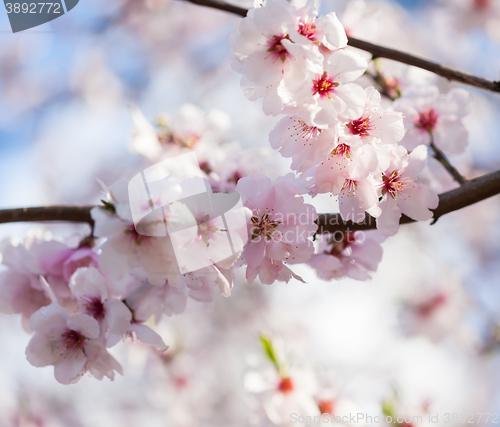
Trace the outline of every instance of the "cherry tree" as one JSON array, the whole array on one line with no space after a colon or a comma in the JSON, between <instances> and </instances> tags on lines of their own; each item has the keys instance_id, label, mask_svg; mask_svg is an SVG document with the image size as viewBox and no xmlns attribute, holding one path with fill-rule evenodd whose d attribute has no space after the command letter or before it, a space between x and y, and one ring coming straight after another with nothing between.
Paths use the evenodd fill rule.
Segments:
<instances>
[{"instance_id":1,"label":"cherry tree","mask_svg":"<svg viewBox=\"0 0 500 427\"><path fill-rule=\"evenodd\" d=\"M202 410L215 412L216 404L205 390L206 384L217 383L208 372L223 368L227 355L246 336L252 336L259 358L250 357L239 381L249 396L245 405L243 425L312 425L321 419L349 424L343 417L368 412L348 392L332 387L356 377L346 368L335 381L322 378L312 356L297 341L307 342L292 316L269 300L289 291L279 283L315 288L315 282L342 287L371 280L401 266L382 254L386 245L398 245L397 251L412 256L412 248L393 237L418 225L431 236L436 223L446 223L449 214L483 202L500 193L500 170L479 171L468 164L461 172L449 157L467 153L470 140L467 120L477 107L476 89L498 96L500 84L414 55L376 44L363 32L367 4L353 0L344 11L322 13L315 1L266 0L248 9L214 0L187 0L202 12L208 8L236 16L228 42L230 66L242 79L231 91L241 91L247 100L260 102L262 116L273 122L266 144L274 152L275 165L265 165L263 153L246 151L239 143L226 141L230 126L227 113L186 104L173 117L159 116L155 124L137 107L130 108L133 125L128 147L135 164L122 177L96 170L99 204L25 207L0 210L0 223L70 223L79 234L57 239L40 233L28 234L21 243L8 238L1 243L0 310L18 316L31 336L26 348L26 362L36 367L53 366L56 382L73 385L86 376L114 380L116 372L127 376L114 352L121 341L140 341L130 345L165 369L160 375L167 388L166 398L175 408L171 416L172 425L199 425ZM453 275L436 287L425 287L411 295L399 290L405 302L400 322L406 334L426 336L432 343L446 340L467 341L479 357L497 345L496 322L482 340L454 327L462 317L467 298ZM180 198L188 182L157 179L148 199L139 209L141 215L152 211L153 218L140 228L132 178L189 153L196 153L198 182L212 195L215 209L208 213L196 201ZM418 407L407 402L393 385L378 397L378 423L424 424L412 416L430 416L438 395L419 396ZM453 11L453 19L482 27L499 16L493 2L470 2L469 9L450 1L440 7ZM166 324L200 326L200 335L186 345L193 354L182 359L183 344L163 331ZM236 194L240 203L237 239L231 241L231 254L225 245L228 233L235 234L231 219L220 220L222 205ZM180 255L192 265L205 256L209 263L188 271L179 263ZM295 364L286 347L296 344L305 356ZM201 320L202 304L218 314L213 320ZM312 321L320 332L329 321L326 314ZM217 332L233 321L235 325L226 338ZM447 234L468 233L454 222ZM489 237L472 232L471 246ZM217 396L227 394L230 386L218 384ZM476 221L462 211L464 225ZM278 161L287 164L284 173L278 173ZM327 196L331 210L322 210ZM427 71L422 75L409 73L416 69ZM178 174L188 173L181 164ZM198 302L194 313L188 308Z\"/></svg>"}]
</instances>

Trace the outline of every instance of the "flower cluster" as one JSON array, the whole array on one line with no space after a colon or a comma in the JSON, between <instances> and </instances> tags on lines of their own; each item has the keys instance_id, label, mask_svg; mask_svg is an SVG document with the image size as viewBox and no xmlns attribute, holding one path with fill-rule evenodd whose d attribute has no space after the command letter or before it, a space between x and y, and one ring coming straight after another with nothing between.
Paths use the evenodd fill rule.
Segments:
<instances>
[{"instance_id":1,"label":"flower cluster","mask_svg":"<svg viewBox=\"0 0 500 427\"><path fill-rule=\"evenodd\" d=\"M344 29L334 13L318 18L312 1L300 10L282 0L269 0L266 4L250 11L247 17L241 20L235 34L230 39L234 68L243 74L242 83L246 95L251 99L264 97L263 109L266 114L286 113L269 136L271 146L292 161L291 168L306 180L309 194L328 193L339 197L340 212L344 220L363 222L366 212L377 218L377 227L386 237L397 232L401 212L416 220L430 219L438 203L437 195L417 179L425 165L428 150L424 147L411 146L413 152L409 153L399 144L405 133L402 112L381 108L381 94L373 87L363 88L354 81L367 70L367 62L363 57L347 48L347 39ZM447 118L443 116L440 120L446 123Z\"/></svg>"},{"instance_id":2,"label":"flower cluster","mask_svg":"<svg viewBox=\"0 0 500 427\"><path fill-rule=\"evenodd\" d=\"M312 0L300 9L283 0L268 0L239 21L230 39L233 68L242 74L241 84L248 99L262 99L265 114L281 117L269 136L270 146L290 161L291 174L271 180L271 172L242 152L239 144L222 140L230 119L218 110L205 113L197 107L186 104L175 118L160 117L155 129L137 108L132 111L134 128L129 149L142 157L141 171L130 181L117 181L109 186L100 181L106 197L99 206L92 208L93 232L76 246L34 237L19 246L6 241L1 249L4 269L0 274L0 310L21 315L26 328L34 332L25 354L33 366L54 365L56 379L63 384L75 383L86 371L99 379L121 373L121 366L107 350L129 336L163 351L168 347L153 329L155 321L184 311L189 299L211 305L216 294L230 297L238 267L244 267L249 285L256 280L269 285L277 281L305 280L294 271L296 264L307 264L324 281L346 277L368 281L382 259L382 237L396 235L402 214L420 222L431 219L439 198L422 177L428 160L428 149L456 155L464 151L468 137L462 120L470 110L470 94L457 88L442 96L434 86L409 92L393 103L372 86L362 85L359 79L368 69L366 58L347 47L347 34L334 12L320 18ZM319 193L337 196L341 219L358 223L365 221L366 213L375 218L378 231L330 233L316 238L318 216L312 202ZM285 395L294 387L289 377L281 375L279 389ZM179 159L194 152L200 162L187 168Z\"/></svg>"}]
</instances>

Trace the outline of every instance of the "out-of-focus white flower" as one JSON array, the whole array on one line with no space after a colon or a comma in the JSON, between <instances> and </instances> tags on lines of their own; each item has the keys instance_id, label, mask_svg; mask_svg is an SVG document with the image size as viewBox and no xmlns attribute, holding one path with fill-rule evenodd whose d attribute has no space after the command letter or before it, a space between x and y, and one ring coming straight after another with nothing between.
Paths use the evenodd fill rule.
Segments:
<instances>
[{"instance_id":1,"label":"out-of-focus white flower","mask_svg":"<svg viewBox=\"0 0 500 427\"><path fill-rule=\"evenodd\" d=\"M344 277L349 277L356 280L367 280L371 278L371 273L376 271L379 264L382 258L382 248L380 244L383 239L376 231L362 232L357 232L335 233L330 236L325 235L319 236L319 240L317 253L311 257L307 264L315 269L319 277L326 280L338 279Z\"/></svg>"}]
</instances>

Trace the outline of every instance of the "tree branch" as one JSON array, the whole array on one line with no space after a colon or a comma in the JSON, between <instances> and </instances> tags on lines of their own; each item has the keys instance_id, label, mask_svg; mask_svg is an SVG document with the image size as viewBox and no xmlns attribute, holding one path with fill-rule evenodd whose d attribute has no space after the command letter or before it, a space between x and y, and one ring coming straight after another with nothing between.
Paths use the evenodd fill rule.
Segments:
<instances>
[{"instance_id":1,"label":"tree branch","mask_svg":"<svg viewBox=\"0 0 500 427\"><path fill-rule=\"evenodd\" d=\"M461 186L448 192L439 195L439 204L437 208L433 210L434 214L432 224L434 224L441 216L479 202L495 195L500 194L500 170L483 176L467 181ZM376 219L367 214L364 221L360 223L354 223L350 221L343 221L340 214L319 214L318 222L318 230L317 234L328 233L333 233L337 231L348 231L367 230L376 228ZM414 220L404 215L400 219L400 224L404 224L414 222Z\"/></svg>"},{"instance_id":2,"label":"tree branch","mask_svg":"<svg viewBox=\"0 0 500 427\"><path fill-rule=\"evenodd\" d=\"M500 193L500 170L468 181L466 181L461 187L439 195L439 206L434 210L433 223L446 214L476 203ZM45 221L60 222L82 222L94 225L89 211L95 206L50 206L48 207L41 207L21 208L0 210L0 223L25 222L41 222ZM374 218L367 214L364 221L360 223L344 222L339 214L319 214L318 222L318 234L340 231L346 231L367 230L376 228L376 223ZM403 215L399 224L414 222L412 219Z\"/></svg>"},{"instance_id":3,"label":"tree branch","mask_svg":"<svg viewBox=\"0 0 500 427\"><path fill-rule=\"evenodd\" d=\"M377 45L356 38L348 37L348 44L353 47L366 51L372 54L374 58L384 58L389 59L426 70L445 78L450 81L454 81L477 87L489 91L500 93L500 81L492 81L443 66L437 63L420 58L407 53ZM197 5L204 6L228 12L244 17L247 15L248 10L216 0L184 0Z\"/></svg>"},{"instance_id":4,"label":"tree branch","mask_svg":"<svg viewBox=\"0 0 500 427\"><path fill-rule=\"evenodd\" d=\"M38 207L20 208L0 210L0 223L25 222L42 222L46 221L57 222L82 222L90 224L92 227L94 222L90 214L90 210L95 206L49 206L45 207Z\"/></svg>"},{"instance_id":5,"label":"tree branch","mask_svg":"<svg viewBox=\"0 0 500 427\"><path fill-rule=\"evenodd\" d=\"M449 161L445 155L436 147L432 138L431 140L430 146L434 152L434 158L437 159L453 178L457 182L462 185L467 181Z\"/></svg>"}]
</instances>

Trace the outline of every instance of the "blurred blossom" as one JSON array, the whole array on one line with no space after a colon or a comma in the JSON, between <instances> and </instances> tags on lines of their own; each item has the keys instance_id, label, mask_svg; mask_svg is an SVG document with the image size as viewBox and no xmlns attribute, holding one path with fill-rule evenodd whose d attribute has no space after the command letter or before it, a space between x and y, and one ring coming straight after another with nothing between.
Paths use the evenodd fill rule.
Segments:
<instances>
[{"instance_id":1,"label":"blurred blossom","mask_svg":"<svg viewBox=\"0 0 500 427\"><path fill-rule=\"evenodd\" d=\"M247 21L217 10L173 0L82 0L71 13L26 33L10 34L6 15L0 21L0 132L2 203L4 207L59 204L100 205L91 211L96 226L70 224L2 225L0 281L0 426L137 426L212 427L297 425L292 416L314 417L326 413L335 418L361 413L373 416L418 417L402 427L428 425L427 416L440 412L438 425L459 425L445 422L444 413L500 413L499 362L499 203L497 197L444 217L435 224L402 225L397 235L386 240L376 230L315 236L317 212L374 214L386 235L395 234L401 212L426 221L436 204L436 194L458 186L425 146L432 142L452 157L451 162L469 179L499 167L498 96L450 82L429 73L346 46L346 35L397 49L498 81L500 3L495 0L285 2L274 0L259 3ZM217 196L239 192L246 208L249 245L229 258L185 275L178 270L171 240L137 233L130 208L126 183L151 165L194 150L199 159L200 173ZM165 206L165 215L172 224L193 224L200 249L212 243L222 226L179 203ZM161 193L154 208L164 207L171 194ZM231 0L238 7L253 7L253 1ZM374 425L366 418L355 425ZM264 115L284 113L284 119Z\"/></svg>"}]
</instances>

